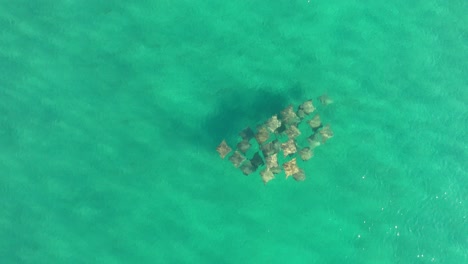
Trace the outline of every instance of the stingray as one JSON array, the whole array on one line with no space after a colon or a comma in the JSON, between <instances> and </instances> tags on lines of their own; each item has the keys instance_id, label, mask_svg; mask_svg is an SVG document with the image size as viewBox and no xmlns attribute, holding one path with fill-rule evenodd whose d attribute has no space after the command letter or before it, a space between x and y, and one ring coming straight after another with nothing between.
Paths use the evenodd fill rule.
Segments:
<instances>
[{"instance_id":1,"label":"stingray","mask_svg":"<svg viewBox=\"0 0 468 264\"><path fill-rule=\"evenodd\" d=\"M280 166L275 167L269 168L269 169L273 174L277 174L281 173L282 170Z\"/></svg>"},{"instance_id":2,"label":"stingray","mask_svg":"<svg viewBox=\"0 0 468 264\"><path fill-rule=\"evenodd\" d=\"M255 172L256 169L251 162L252 161L246 160L241 166L240 168L244 175L246 175L246 176L254 172Z\"/></svg>"},{"instance_id":3,"label":"stingray","mask_svg":"<svg viewBox=\"0 0 468 264\"><path fill-rule=\"evenodd\" d=\"M330 125L327 125L319 131L322 137L322 142L325 143L329 138L333 137L333 132L330 127Z\"/></svg>"},{"instance_id":4,"label":"stingray","mask_svg":"<svg viewBox=\"0 0 468 264\"><path fill-rule=\"evenodd\" d=\"M304 110L299 108L297 112L297 115L301 121L308 115L303 111Z\"/></svg>"},{"instance_id":5,"label":"stingray","mask_svg":"<svg viewBox=\"0 0 468 264\"><path fill-rule=\"evenodd\" d=\"M267 120L266 125L266 126L271 132L275 132L281 125L281 121L277 118L277 115L275 115L273 116Z\"/></svg>"},{"instance_id":6,"label":"stingray","mask_svg":"<svg viewBox=\"0 0 468 264\"><path fill-rule=\"evenodd\" d=\"M300 170L292 175L295 180L298 181L304 181L306 177L305 176L305 172L301 169L300 168L297 170Z\"/></svg>"},{"instance_id":7,"label":"stingray","mask_svg":"<svg viewBox=\"0 0 468 264\"><path fill-rule=\"evenodd\" d=\"M248 127L246 128L239 133L239 134L243 140L250 141L250 139L254 137L254 133L250 127Z\"/></svg>"},{"instance_id":8,"label":"stingray","mask_svg":"<svg viewBox=\"0 0 468 264\"><path fill-rule=\"evenodd\" d=\"M321 145L321 142L319 134L315 133L313 134L309 137L308 136L307 140L311 149L313 149Z\"/></svg>"},{"instance_id":9,"label":"stingray","mask_svg":"<svg viewBox=\"0 0 468 264\"><path fill-rule=\"evenodd\" d=\"M272 171L271 171L267 168L265 169L260 172L262 180L263 181L265 185L271 180L274 179L274 175Z\"/></svg>"},{"instance_id":10,"label":"stingray","mask_svg":"<svg viewBox=\"0 0 468 264\"><path fill-rule=\"evenodd\" d=\"M315 108L313 104L312 100L307 100L309 101L306 101L302 104L300 105L299 110L303 110L301 111L307 115L313 112L314 110L315 112Z\"/></svg>"},{"instance_id":11,"label":"stingray","mask_svg":"<svg viewBox=\"0 0 468 264\"><path fill-rule=\"evenodd\" d=\"M269 133L267 129L263 126L261 126L258 131L258 132L255 136L259 145L261 145L268 140L269 136Z\"/></svg>"},{"instance_id":12,"label":"stingray","mask_svg":"<svg viewBox=\"0 0 468 264\"><path fill-rule=\"evenodd\" d=\"M287 157L288 155L296 153L297 149L296 148L295 141L293 139L289 139L289 140L281 145L281 146L283 150L284 157Z\"/></svg>"},{"instance_id":13,"label":"stingray","mask_svg":"<svg viewBox=\"0 0 468 264\"><path fill-rule=\"evenodd\" d=\"M325 94L318 97L318 98L321 103L321 104L326 106L334 102L333 101L333 100L329 98L327 94Z\"/></svg>"},{"instance_id":14,"label":"stingray","mask_svg":"<svg viewBox=\"0 0 468 264\"><path fill-rule=\"evenodd\" d=\"M278 140L274 140L266 144L261 147L264 157L266 157L270 156L279 152L280 150L281 145Z\"/></svg>"},{"instance_id":15,"label":"stingray","mask_svg":"<svg viewBox=\"0 0 468 264\"><path fill-rule=\"evenodd\" d=\"M300 150L299 155L301 158L301 159L305 161L308 160L313 157L313 153L312 149L308 147L304 147L304 148Z\"/></svg>"},{"instance_id":16,"label":"stingray","mask_svg":"<svg viewBox=\"0 0 468 264\"><path fill-rule=\"evenodd\" d=\"M237 149L241 152L245 154L251 146L251 145L248 140L245 139L243 140L237 144Z\"/></svg>"},{"instance_id":17,"label":"stingray","mask_svg":"<svg viewBox=\"0 0 468 264\"><path fill-rule=\"evenodd\" d=\"M296 158L293 158L291 161L287 162L284 163L283 166L286 176L287 179L290 176L294 175L294 174L299 172L299 168L297 167Z\"/></svg>"},{"instance_id":18,"label":"stingray","mask_svg":"<svg viewBox=\"0 0 468 264\"><path fill-rule=\"evenodd\" d=\"M232 156L229 159L233 164L236 168L240 166L246 159L240 152L236 150Z\"/></svg>"},{"instance_id":19,"label":"stingray","mask_svg":"<svg viewBox=\"0 0 468 264\"><path fill-rule=\"evenodd\" d=\"M256 169L261 166L264 165L264 162L262 158L259 153L260 152L256 152L253 157L250 161L255 169Z\"/></svg>"},{"instance_id":20,"label":"stingray","mask_svg":"<svg viewBox=\"0 0 468 264\"><path fill-rule=\"evenodd\" d=\"M296 113L293 110L293 109L292 105L290 105L281 112L282 119L281 119L284 123L289 125L298 123L300 120Z\"/></svg>"},{"instance_id":21,"label":"stingray","mask_svg":"<svg viewBox=\"0 0 468 264\"><path fill-rule=\"evenodd\" d=\"M227 144L225 140L223 140L217 148L218 149L216 149L222 159L224 159L227 154L232 150Z\"/></svg>"},{"instance_id":22,"label":"stingray","mask_svg":"<svg viewBox=\"0 0 468 264\"><path fill-rule=\"evenodd\" d=\"M293 139L300 135L301 133L298 128L294 125L291 125L285 132L287 135L289 139Z\"/></svg>"},{"instance_id":23,"label":"stingray","mask_svg":"<svg viewBox=\"0 0 468 264\"><path fill-rule=\"evenodd\" d=\"M322 125L320 117L320 115L318 114L316 115L310 120L308 122L309 125L314 131L321 127Z\"/></svg>"},{"instance_id":24,"label":"stingray","mask_svg":"<svg viewBox=\"0 0 468 264\"><path fill-rule=\"evenodd\" d=\"M284 133L285 132L287 128L286 123L282 122L281 126L279 127L275 130L275 134L280 134L280 135Z\"/></svg>"},{"instance_id":25,"label":"stingray","mask_svg":"<svg viewBox=\"0 0 468 264\"><path fill-rule=\"evenodd\" d=\"M277 153L276 155L276 153L270 156L267 156L265 160L266 160L266 166L267 168L271 168L278 167Z\"/></svg>"}]
</instances>

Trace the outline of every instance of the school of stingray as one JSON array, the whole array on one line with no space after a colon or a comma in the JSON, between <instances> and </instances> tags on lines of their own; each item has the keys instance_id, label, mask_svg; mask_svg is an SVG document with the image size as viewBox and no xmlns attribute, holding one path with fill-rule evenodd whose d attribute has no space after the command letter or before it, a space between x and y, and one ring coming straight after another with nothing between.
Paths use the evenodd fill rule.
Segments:
<instances>
[{"instance_id":1,"label":"school of stingray","mask_svg":"<svg viewBox=\"0 0 468 264\"><path fill-rule=\"evenodd\" d=\"M313 157L315 148L326 143L327 140L334 136L329 124L323 125L320 115L314 104L313 100L308 100L299 105L296 110L292 105L287 107L278 114L273 115L267 120L258 126L255 131L248 127L243 130L239 133L240 141L237 143L234 151L224 139L217 148L217 151L223 160L229 153L233 152L228 159L235 167L240 169L244 175L249 175L261 168L260 175L262 180L265 184L274 179L276 174L285 173L286 179L291 176L297 181L304 181L306 177L304 170L298 167L298 157L303 161L307 161ZM327 95L323 95L317 98L317 101L325 107L333 102ZM278 158L283 162L280 167ZM283 155L278 156L282 150Z\"/></svg>"}]
</instances>

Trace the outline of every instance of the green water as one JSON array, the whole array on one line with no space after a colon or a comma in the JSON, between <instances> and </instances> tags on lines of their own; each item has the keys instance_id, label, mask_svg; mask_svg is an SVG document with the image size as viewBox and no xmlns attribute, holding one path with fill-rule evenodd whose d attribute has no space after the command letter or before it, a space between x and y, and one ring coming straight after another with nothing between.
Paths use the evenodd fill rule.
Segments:
<instances>
[{"instance_id":1,"label":"green water","mask_svg":"<svg viewBox=\"0 0 468 264\"><path fill-rule=\"evenodd\" d=\"M468 126L468 2L460 0L396 1L173 1L13 1L1 0L0 8L0 263L455 263L468 263L468 150L466 136ZM232 144L241 128L257 124L291 103L295 105L326 92L335 102L321 112L334 131L334 137L316 151L314 158L304 165L307 181L296 182L281 175L264 186L258 173L246 177L226 160L221 160L214 149L224 137Z\"/></svg>"}]
</instances>

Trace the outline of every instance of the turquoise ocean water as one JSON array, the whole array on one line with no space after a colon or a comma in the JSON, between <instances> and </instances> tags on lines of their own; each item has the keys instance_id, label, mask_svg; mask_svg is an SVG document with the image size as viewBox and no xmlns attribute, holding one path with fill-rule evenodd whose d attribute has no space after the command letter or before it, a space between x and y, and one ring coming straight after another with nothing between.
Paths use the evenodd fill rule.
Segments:
<instances>
[{"instance_id":1,"label":"turquoise ocean water","mask_svg":"<svg viewBox=\"0 0 468 264\"><path fill-rule=\"evenodd\" d=\"M13 1L1 0L0 9L0 263L455 263L468 263L468 151L466 135L468 128L468 1L459 0L395 1L186 1L150 0L142 1ZM280 175L264 186L258 173L246 177L226 160L221 160L214 149L224 137L232 146L242 128L255 125L290 104L296 105L325 93L335 101L321 112L324 121L331 124L335 135L303 166L308 178L302 183Z\"/></svg>"}]
</instances>

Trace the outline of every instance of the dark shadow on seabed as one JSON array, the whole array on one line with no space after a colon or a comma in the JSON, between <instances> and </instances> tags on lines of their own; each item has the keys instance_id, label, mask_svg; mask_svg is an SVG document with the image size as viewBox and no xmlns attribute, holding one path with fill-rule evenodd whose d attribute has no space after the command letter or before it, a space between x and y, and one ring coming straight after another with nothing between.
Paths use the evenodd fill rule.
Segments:
<instances>
[{"instance_id":1,"label":"dark shadow on seabed","mask_svg":"<svg viewBox=\"0 0 468 264\"><path fill-rule=\"evenodd\" d=\"M291 104L296 100L301 100L304 93L299 85L295 85L290 88L288 93L279 93L274 91L270 88L265 88L246 92L232 89L223 93L215 100L217 104L216 109L206 119L203 123L202 133L204 130L202 145L212 152L223 138L229 139L237 137L240 131L247 127L255 129L257 125L266 120L273 115L280 112L283 108Z\"/></svg>"},{"instance_id":2,"label":"dark shadow on seabed","mask_svg":"<svg viewBox=\"0 0 468 264\"><path fill-rule=\"evenodd\" d=\"M215 153L216 147L223 138L235 140L239 132L249 125L253 129L262 122L283 109L290 104L307 99L303 98L304 92L300 84L293 84L287 93L280 93L271 88L250 88L238 89L234 87L228 87L215 95L209 100L213 105L209 107L213 109L209 114L197 120L193 120L190 122L181 122L184 120L183 113L177 111L177 106L174 105L170 108L162 106L150 100L151 96L146 97L145 105L148 111L140 114L146 115L148 113L157 113L157 118L153 115L141 116L139 117L152 123L157 122L156 126L160 125L159 130L162 138L171 141L171 148L183 148L189 145L196 145L201 150ZM133 120L126 120L125 123L131 126Z\"/></svg>"}]
</instances>

